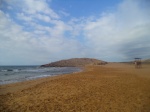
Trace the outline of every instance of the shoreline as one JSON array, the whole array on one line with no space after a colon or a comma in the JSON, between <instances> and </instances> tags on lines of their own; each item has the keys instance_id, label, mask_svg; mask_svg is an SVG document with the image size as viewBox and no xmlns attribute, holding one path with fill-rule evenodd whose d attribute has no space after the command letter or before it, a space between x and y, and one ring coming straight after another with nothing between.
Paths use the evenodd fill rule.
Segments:
<instances>
[{"instance_id":1,"label":"shoreline","mask_svg":"<svg viewBox=\"0 0 150 112\"><path fill-rule=\"evenodd\" d=\"M84 68L82 72L77 72L79 73L61 75L53 77L49 77L45 78L11 84L0 86L0 110L19 112L20 111L35 111L39 112L44 111L44 112L49 111L53 112L60 111L66 112L67 111L86 111L84 112L98 111L102 112L109 111L113 111L117 112L124 111L136 111L134 112L141 111L148 112L150 109L149 104L150 106L150 65L143 65L143 69L135 69L134 66L118 63L112 63L102 66L88 66Z\"/></svg>"},{"instance_id":2,"label":"shoreline","mask_svg":"<svg viewBox=\"0 0 150 112\"><path fill-rule=\"evenodd\" d=\"M8 94L23 90L32 86L34 86L41 83L48 81L54 80L58 78L60 78L67 75L72 75L78 73L84 72L85 71L85 67L79 67L80 69L80 71L75 72L66 74L62 74L50 76L43 77L27 80L26 80L19 82L15 82L11 83L3 84L0 85L0 95L7 94L8 92Z\"/></svg>"},{"instance_id":3,"label":"shoreline","mask_svg":"<svg viewBox=\"0 0 150 112\"><path fill-rule=\"evenodd\" d=\"M45 69L44 67L40 68L39 69L39 70L34 68L35 69L29 67L31 66L28 66L28 69L23 69L21 68L19 72L18 68L13 69L13 67L11 68L11 65L10 68L4 68L6 69L12 69L11 71L14 71L11 73L6 73L8 72L4 73L6 72L2 73L2 77L3 75L2 79L1 80L0 85L4 85L16 83L21 82L33 80L39 79L41 78L52 77L60 75L69 74L76 72L81 72L83 67L82 68L80 67L61 67L62 68L64 69L60 69L60 67L51 67L46 67L47 70L47 68L49 68L47 71L44 71L40 73L40 70ZM33 69L35 72L36 73L32 72L29 71ZM56 70L55 71L50 68L52 68L58 69ZM9 77L10 74L10 78L11 76L12 78L13 79L9 78L7 78L8 77ZM27 73L24 73L24 71L27 71ZM6 74L7 77L6 78L5 77L4 77ZM17 78L14 78L13 77L14 74L14 77L15 77ZM3 79L5 80L2 80L3 78L3 77L5 78ZM23 77L18 77L21 76ZM71 68L71 70L69 69ZM17 73L17 76L16 75ZM28 75L29 74L31 75Z\"/></svg>"}]
</instances>

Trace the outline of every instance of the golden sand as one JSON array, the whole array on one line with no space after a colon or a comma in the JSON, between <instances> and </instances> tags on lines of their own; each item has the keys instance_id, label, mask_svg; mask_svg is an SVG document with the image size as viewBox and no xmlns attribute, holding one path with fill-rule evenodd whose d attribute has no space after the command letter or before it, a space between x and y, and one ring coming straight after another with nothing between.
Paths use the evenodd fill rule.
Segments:
<instances>
[{"instance_id":1,"label":"golden sand","mask_svg":"<svg viewBox=\"0 0 150 112\"><path fill-rule=\"evenodd\" d=\"M70 74L66 75L51 77L29 81L19 83L4 85L0 85L0 112L25 112L23 111L30 112L150 112L150 65L143 65L143 68L139 69L135 69L133 65L113 63L107 65L101 66L90 66L86 67L84 71L79 73Z\"/></svg>"}]
</instances>

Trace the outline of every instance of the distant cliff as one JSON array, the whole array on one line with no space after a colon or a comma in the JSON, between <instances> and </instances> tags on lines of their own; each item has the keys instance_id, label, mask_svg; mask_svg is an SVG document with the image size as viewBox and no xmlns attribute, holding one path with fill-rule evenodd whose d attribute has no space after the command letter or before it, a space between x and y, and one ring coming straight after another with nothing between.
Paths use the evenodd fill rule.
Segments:
<instances>
[{"instance_id":1,"label":"distant cliff","mask_svg":"<svg viewBox=\"0 0 150 112\"><path fill-rule=\"evenodd\" d=\"M58 61L43 65L40 66L43 67L77 67L89 65L103 65L107 63L107 62L100 60L88 58L73 58L71 59Z\"/></svg>"}]
</instances>

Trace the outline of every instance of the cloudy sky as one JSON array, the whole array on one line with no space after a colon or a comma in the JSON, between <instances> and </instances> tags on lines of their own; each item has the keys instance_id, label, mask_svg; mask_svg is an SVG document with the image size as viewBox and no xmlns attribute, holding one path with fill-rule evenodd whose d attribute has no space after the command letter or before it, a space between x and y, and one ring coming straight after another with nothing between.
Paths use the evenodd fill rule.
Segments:
<instances>
[{"instance_id":1,"label":"cloudy sky","mask_svg":"<svg viewBox=\"0 0 150 112\"><path fill-rule=\"evenodd\" d=\"M91 58L95 58L107 61L127 61L132 60L136 57L146 58L150 58L150 0L0 0L0 65L38 65L47 63L63 59L84 57Z\"/></svg>"}]
</instances>

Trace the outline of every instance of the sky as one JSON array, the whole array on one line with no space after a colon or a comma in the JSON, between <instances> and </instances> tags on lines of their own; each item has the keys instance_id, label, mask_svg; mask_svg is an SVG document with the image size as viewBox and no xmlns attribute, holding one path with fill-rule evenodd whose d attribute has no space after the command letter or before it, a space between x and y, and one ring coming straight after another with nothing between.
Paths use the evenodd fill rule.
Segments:
<instances>
[{"instance_id":1,"label":"sky","mask_svg":"<svg viewBox=\"0 0 150 112\"><path fill-rule=\"evenodd\" d=\"M145 59L150 59L150 0L0 0L0 65L39 65L48 63L60 60L74 58L94 58L110 62L115 62L130 61L137 57Z\"/></svg>"}]
</instances>

